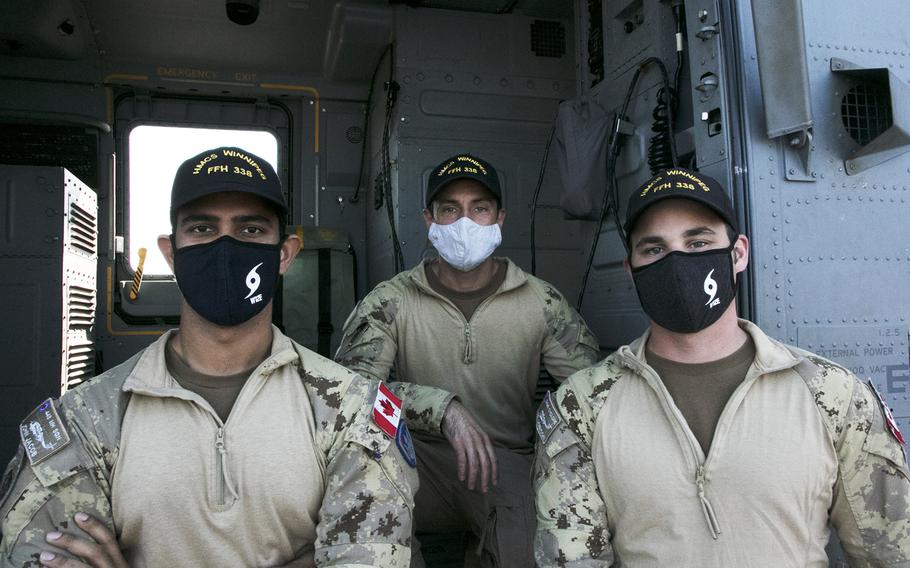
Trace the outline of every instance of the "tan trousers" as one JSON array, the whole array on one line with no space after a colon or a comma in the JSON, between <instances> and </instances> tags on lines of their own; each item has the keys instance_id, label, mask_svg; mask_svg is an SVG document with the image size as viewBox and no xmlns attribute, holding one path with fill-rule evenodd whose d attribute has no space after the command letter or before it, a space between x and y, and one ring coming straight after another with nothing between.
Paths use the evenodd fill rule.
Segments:
<instances>
[{"instance_id":1,"label":"tan trousers","mask_svg":"<svg viewBox=\"0 0 910 568\"><path fill-rule=\"evenodd\" d=\"M473 536L465 553L465 565L495 568L534 568L533 546L536 523L533 492L530 477L533 458L529 455L521 455L502 448L495 448L498 467L498 485L492 486L486 495L480 491L478 482L475 491L468 491L466 482L458 482L456 455L447 440L439 438L414 436L420 483L415 499L415 526L417 535L424 533L457 533L470 532ZM426 568L416 536L412 548L411 568Z\"/></svg>"}]
</instances>

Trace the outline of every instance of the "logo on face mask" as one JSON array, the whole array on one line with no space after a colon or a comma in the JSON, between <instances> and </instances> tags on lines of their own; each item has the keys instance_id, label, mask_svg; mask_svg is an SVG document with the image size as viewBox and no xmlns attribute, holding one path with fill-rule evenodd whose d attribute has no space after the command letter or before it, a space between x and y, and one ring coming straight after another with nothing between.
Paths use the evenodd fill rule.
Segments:
<instances>
[{"instance_id":1,"label":"logo on face mask","mask_svg":"<svg viewBox=\"0 0 910 568\"><path fill-rule=\"evenodd\" d=\"M251 298L258 289L261 281L261 279L257 271L262 264L261 262L253 267L246 276L245 283L249 290L248 295L243 299L250 299L250 303L254 304L262 300L262 295L260 294Z\"/></svg>"},{"instance_id":2,"label":"logo on face mask","mask_svg":"<svg viewBox=\"0 0 910 568\"><path fill-rule=\"evenodd\" d=\"M717 282L712 277L714 270L713 268L707 275L703 285L703 290L709 297L705 305L712 308L720 303L720 299L716 299L716 295L718 287Z\"/></svg>"},{"instance_id":3,"label":"logo on face mask","mask_svg":"<svg viewBox=\"0 0 910 568\"><path fill-rule=\"evenodd\" d=\"M632 274L642 307L652 321L670 331L678 333L696 333L712 325L722 316L735 297L735 283L733 262L731 256L733 244L726 248L699 252L672 251L657 261L632 269Z\"/></svg>"},{"instance_id":4,"label":"logo on face mask","mask_svg":"<svg viewBox=\"0 0 910 568\"><path fill-rule=\"evenodd\" d=\"M249 320L268 306L274 295L278 283L280 268L281 243L269 244L243 242L226 235L213 241L178 248L174 247L174 269L177 282L184 300L202 318L214 324L224 326L236 326ZM245 295L244 288L248 289Z\"/></svg>"}]
</instances>

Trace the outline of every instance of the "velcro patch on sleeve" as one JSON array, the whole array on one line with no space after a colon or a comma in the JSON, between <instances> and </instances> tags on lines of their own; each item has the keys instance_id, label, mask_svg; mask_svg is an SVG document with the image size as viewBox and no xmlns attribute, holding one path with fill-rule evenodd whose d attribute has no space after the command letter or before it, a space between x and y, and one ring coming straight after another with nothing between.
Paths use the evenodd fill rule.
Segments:
<instances>
[{"instance_id":1,"label":"velcro patch on sleeve","mask_svg":"<svg viewBox=\"0 0 910 568\"><path fill-rule=\"evenodd\" d=\"M20 436L25 453L31 465L35 466L65 447L70 443L70 438L52 400L48 398L37 407L20 425Z\"/></svg>"},{"instance_id":2,"label":"velcro patch on sleeve","mask_svg":"<svg viewBox=\"0 0 910 568\"><path fill-rule=\"evenodd\" d=\"M398 425L398 430L396 436L396 444L406 463L412 468L416 468L417 463L415 450L411 436L407 427L406 423L402 422Z\"/></svg>"},{"instance_id":3,"label":"velcro patch on sleeve","mask_svg":"<svg viewBox=\"0 0 910 568\"><path fill-rule=\"evenodd\" d=\"M537 413L536 422L536 429L541 441L545 443L553 432L562 421L562 417L556 406L552 391L548 391Z\"/></svg>"}]
</instances>

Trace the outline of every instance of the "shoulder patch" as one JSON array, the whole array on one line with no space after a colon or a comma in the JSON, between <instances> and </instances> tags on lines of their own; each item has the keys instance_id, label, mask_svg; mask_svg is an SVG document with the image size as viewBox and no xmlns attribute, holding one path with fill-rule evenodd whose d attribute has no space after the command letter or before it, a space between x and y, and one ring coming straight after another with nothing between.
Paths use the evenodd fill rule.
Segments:
<instances>
[{"instance_id":1,"label":"shoulder patch","mask_svg":"<svg viewBox=\"0 0 910 568\"><path fill-rule=\"evenodd\" d=\"M541 442L545 443L553 432L562 421L562 417L555 404L552 391L548 391L537 413L536 422L536 429Z\"/></svg>"},{"instance_id":2,"label":"shoulder patch","mask_svg":"<svg viewBox=\"0 0 910 568\"><path fill-rule=\"evenodd\" d=\"M406 423L402 422L399 426L396 436L396 444L404 459L409 466L416 469L417 463L415 450L411 436L407 427Z\"/></svg>"},{"instance_id":3,"label":"shoulder patch","mask_svg":"<svg viewBox=\"0 0 910 568\"><path fill-rule=\"evenodd\" d=\"M70 438L52 400L48 398L31 413L20 425L20 436L25 453L31 465L35 466L65 447L70 443Z\"/></svg>"},{"instance_id":4,"label":"shoulder patch","mask_svg":"<svg viewBox=\"0 0 910 568\"><path fill-rule=\"evenodd\" d=\"M870 379L866 382L876 396L881 408L885 421L887 427L892 436L903 446L906 444L905 440L897 425L890 408L888 407L884 398Z\"/></svg>"},{"instance_id":5,"label":"shoulder patch","mask_svg":"<svg viewBox=\"0 0 910 568\"><path fill-rule=\"evenodd\" d=\"M384 383L380 382L378 386L377 392L372 411L372 417L374 422L385 435L391 438L396 438L397 432L401 419L402 401L386 387Z\"/></svg>"}]
</instances>

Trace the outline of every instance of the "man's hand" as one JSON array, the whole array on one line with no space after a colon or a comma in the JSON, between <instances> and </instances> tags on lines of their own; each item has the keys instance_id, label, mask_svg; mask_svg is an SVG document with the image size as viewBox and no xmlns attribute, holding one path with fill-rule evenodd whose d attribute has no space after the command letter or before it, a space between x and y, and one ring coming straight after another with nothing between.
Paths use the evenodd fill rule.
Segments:
<instances>
[{"instance_id":1,"label":"man's hand","mask_svg":"<svg viewBox=\"0 0 910 568\"><path fill-rule=\"evenodd\" d=\"M493 447L487 434L483 431L464 406L456 400L452 400L448 405L442 421L442 431L456 452L458 475L459 481L465 481L467 473L468 489L474 491L478 470L480 474L480 486L483 493L488 492L491 480L493 485L498 484L498 476L496 459Z\"/></svg>"},{"instance_id":2,"label":"man's hand","mask_svg":"<svg viewBox=\"0 0 910 568\"><path fill-rule=\"evenodd\" d=\"M62 549L73 555L84 559L84 561L67 558L49 551L45 551L40 554L39 560L43 566L54 568L129 568L120 550L114 534L101 522L82 512L74 514L74 519L78 527L87 533L94 541L88 540L68 534L55 531L47 533L46 540L49 544Z\"/></svg>"}]
</instances>

